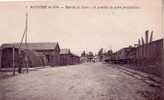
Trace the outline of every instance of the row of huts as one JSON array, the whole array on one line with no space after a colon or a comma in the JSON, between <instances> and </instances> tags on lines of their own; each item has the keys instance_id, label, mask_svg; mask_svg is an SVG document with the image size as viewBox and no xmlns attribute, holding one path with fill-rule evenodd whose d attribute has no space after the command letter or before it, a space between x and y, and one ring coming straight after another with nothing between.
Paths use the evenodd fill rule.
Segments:
<instances>
[{"instance_id":1,"label":"row of huts","mask_svg":"<svg viewBox=\"0 0 164 100\"><path fill-rule=\"evenodd\" d=\"M158 63L162 64L163 47L163 39L158 39L160 40L156 40L146 44L140 45L136 47L126 47L121 49L116 52L113 53L110 57L110 59L108 56L108 60L109 59L115 63L127 63L139 65L144 65Z\"/></svg>"},{"instance_id":2,"label":"row of huts","mask_svg":"<svg viewBox=\"0 0 164 100\"><path fill-rule=\"evenodd\" d=\"M151 42L150 43L141 45L137 47L131 47L123 48L118 51L114 53L107 59L108 61L109 62L117 64L129 64L135 66L135 69L138 69L143 71L146 72L160 76L161 74L161 70L163 66L163 56L164 52L163 54L164 49L163 46L163 41L164 43L163 39L158 39L160 40L156 40Z\"/></svg>"},{"instance_id":3,"label":"row of huts","mask_svg":"<svg viewBox=\"0 0 164 100\"><path fill-rule=\"evenodd\" d=\"M153 36L152 32L149 39L148 31L145 31L145 39L142 38L138 40L138 43L136 47L131 47L133 46L123 48L115 52L110 56L106 57L105 61L110 63L121 64L129 64L134 66L134 68L139 70L153 74L160 76L161 74L161 70L163 66L163 61L164 41L162 37L162 39L154 40L153 42L152 37ZM141 39L143 41L140 43Z\"/></svg>"},{"instance_id":4,"label":"row of huts","mask_svg":"<svg viewBox=\"0 0 164 100\"><path fill-rule=\"evenodd\" d=\"M19 43L7 44L2 44L0 48L0 67L4 68L11 67L16 67L20 66L24 67L26 63L30 67L48 66L54 66L71 65L80 63L80 57L74 54L69 50L71 49L60 49L59 45L56 41L56 43L34 43L22 44L20 45Z\"/></svg>"}]
</instances>

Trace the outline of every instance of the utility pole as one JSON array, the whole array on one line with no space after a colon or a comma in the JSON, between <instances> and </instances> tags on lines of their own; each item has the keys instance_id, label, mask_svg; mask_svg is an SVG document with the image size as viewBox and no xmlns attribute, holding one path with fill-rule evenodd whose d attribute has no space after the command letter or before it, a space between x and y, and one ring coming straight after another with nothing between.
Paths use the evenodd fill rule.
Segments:
<instances>
[{"instance_id":1,"label":"utility pole","mask_svg":"<svg viewBox=\"0 0 164 100\"><path fill-rule=\"evenodd\" d=\"M28 13L26 13L26 30L25 34L26 32L25 38L25 42L26 50L28 50L27 35L28 37L27 32L28 34ZM29 70L28 62L28 58L26 52L25 54L25 64L27 65L25 65L27 69L27 73L29 71L28 68Z\"/></svg>"},{"instance_id":2,"label":"utility pole","mask_svg":"<svg viewBox=\"0 0 164 100\"><path fill-rule=\"evenodd\" d=\"M22 69L22 65L20 64L24 63L24 64L28 73L29 69L28 71L29 67L28 62L28 57L26 51L27 50L28 50L27 36L28 30L28 13L26 13L26 17L25 26L24 32L20 42L19 49L18 47L19 53L19 58L22 56L21 51L22 50L21 47L23 43L24 39L25 41L24 45L25 43L25 48L23 48L25 51L23 55L24 55L22 59L19 60L20 62L19 69L18 69L21 74ZM23 62L20 61L22 61L23 59Z\"/></svg>"},{"instance_id":3,"label":"utility pole","mask_svg":"<svg viewBox=\"0 0 164 100\"><path fill-rule=\"evenodd\" d=\"M14 46L12 50L14 51L12 51L13 53L12 57L14 58L12 59L13 65L13 75L15 75L15 48Z\"/></svg>"}]
</instances>

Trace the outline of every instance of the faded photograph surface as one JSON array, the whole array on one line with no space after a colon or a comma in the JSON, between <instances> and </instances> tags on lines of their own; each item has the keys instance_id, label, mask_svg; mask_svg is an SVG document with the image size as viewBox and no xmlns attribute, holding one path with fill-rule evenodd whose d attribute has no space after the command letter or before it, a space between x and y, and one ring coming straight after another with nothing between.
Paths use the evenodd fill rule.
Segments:
<instances>
[{"instance_id":1,"label":"faded photograph surface","mask_svg":"<svg viewBox=\"0 0 164 100\"><path fill-rule=\"evenodd\" d=\"M163 25L162 0L111 0L96 0L98 1L80 0L77 1L71 0L66 1L63 0L59 1L48 1L0 2L0 85L0 100L161 100L162 84L163 42Z\"/></svg>"}]
</instances>

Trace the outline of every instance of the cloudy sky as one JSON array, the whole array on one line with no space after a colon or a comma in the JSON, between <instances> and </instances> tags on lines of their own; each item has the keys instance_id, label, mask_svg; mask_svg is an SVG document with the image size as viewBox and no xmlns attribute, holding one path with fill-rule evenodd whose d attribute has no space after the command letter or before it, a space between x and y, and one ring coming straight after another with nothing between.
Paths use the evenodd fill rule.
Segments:
<instances>
[{"instance_id":1,"label":"cloudy sky","mask_svg":"<svg viewBox=\"0 0 164 100\"><path fill-rule=\"evenodd\" d=\"M0 2L0 44L5 43L19 42L24 30L25 24L25 14L27 11L29 16L28 25L28 42L59 42L60 48L69 48L75 53L80 54L84 50L96 52L101 48L109 49L113 49L115 51L119 49L127 46L136 44L138 39L144 36L145 29L146 30L154 31L154 40L162 38L162 6L162 0L111 0L96 0L98 1L92 0L68 0L64 2L64 0L59 1L43 2ZM133 9L113 9L109 8L103 9L84 8L82 9L50 8L30 8L30 6L38 7L41 6L63 6L61 7L70 6L85 6L90 7L97 6L106 6L110 7L123 6L135 6L139 8ZM29 8L27 10L26 6Z\"/></svg>"}]
</instances>

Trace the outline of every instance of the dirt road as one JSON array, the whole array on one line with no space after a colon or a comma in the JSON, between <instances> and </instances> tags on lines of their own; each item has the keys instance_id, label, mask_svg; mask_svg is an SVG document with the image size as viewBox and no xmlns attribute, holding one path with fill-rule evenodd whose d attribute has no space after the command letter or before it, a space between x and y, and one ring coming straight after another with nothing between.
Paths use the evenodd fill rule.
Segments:
<instances>
[{"instance_id":1,"label":"dirt road","mask_svg":"<svg viewBox=\"0 0 164 100\"><path fill-rule=\"evenodd\" d=\"M141 80L138 79L129 75L118 69L116 65L109 65L98 63L88 63L84 64L76 65L61 67L53 67L55 68L49 67L50 68L41 69L37 71L32 71L29 73L23 74L5 79L1 80L0 85L0 100L147 100L146 97L150 99L149 95L153 95L158 89L155 88L150 86L146 83ZM150 100L154 100L153 98Z\"/></svg>"}]
</instances>

